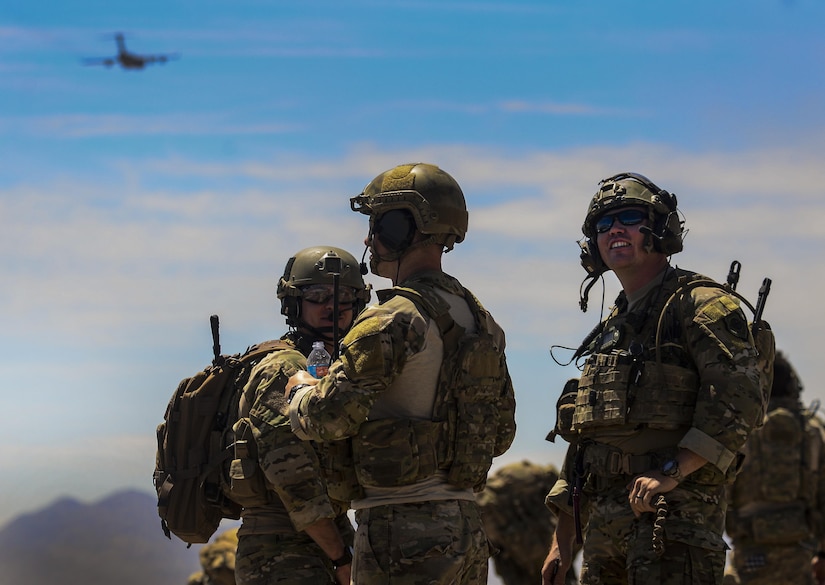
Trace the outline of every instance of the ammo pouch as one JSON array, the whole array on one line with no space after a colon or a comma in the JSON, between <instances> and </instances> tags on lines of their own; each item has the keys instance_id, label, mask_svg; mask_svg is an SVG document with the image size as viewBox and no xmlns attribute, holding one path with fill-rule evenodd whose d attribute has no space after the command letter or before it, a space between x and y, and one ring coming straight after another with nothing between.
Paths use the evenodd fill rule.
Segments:
<instances>
[{"instance_id":1,"label":"ammo pouch","mask_svg":"<svg viewBox=\"0 0 825 585\"><path fill-rule=\"evenodd\" d=\"M697 374L689 369L652 360L637 360L624 350L617 350L608 354L595 354L587 361L579 382L573 424L575 431L621 424L643 424L649 428L674 429L682 426L691 427L699 384Z\"/></svg>"},{"instance_id":2,"label":"ammo pouch","mask_svg":"<svg viewBox=\"0 0 825 585\"><path fill-rule=\"evenodd\" d=\"M546 437L549 442L555 442L556 435L569 442L572 442L577 435L573 430L575 407L578 391L579 380L575 377L567 380L557 401L556 408L556 423L554 427Z\"/></svg>"},{"instance_id":3,"label":"ammo pouch","mask_svg":"<svg viewBox=\"0 0 825 585\"><path fill-rule=\"evenodd\" d=\"M343 440L315 443L316 450L318 454L323 475L327 485L328 494L332 500L347 503L347 507L352 500L363 498L363 488L359 485L354 465L352 439Z\"/></svg>"},{"instance_id":4,"label":"ammo pouch","mask_svg":"<svg viewBox=\"0 0 825 585\"><path fill-rule=\"evenodd\" d=\"M353 457L359 485L367 487L394 487L411 484L434 475L438 469L437 453L436 448L442 433L446 431L447 422L441 423L425 420L415 420L390 418L367 422L362 425L357 435L353 437Z\"/></svg>"},{"instance_id":5,"label":"ammo pouch","mask_svg":"<svg viewBox=\"0 0 825 585\"><path fill-rule=\"evenodd\" d=\"M743 529L753 540L757 544L788 544L811 538L811 532L806 512L806 506L800 501L789 505L775 506L761 509L757 512L740 518Z\"/></svg>"},{"instance_id":6,"label":"ammo pouch","mask_svg":"<svg viewBox=\"0 0 825 585\"><path fill-rule=\"evenodd\" d=\"M258 462L257 453L257 448L249 418L241 418L233 426L234 440L229 448L234 450L234 456L229 463L228 476L229 492L228 497L245 508L263 506L269 503L269 492L265 478Z\"/></svg>"}]
</instances>

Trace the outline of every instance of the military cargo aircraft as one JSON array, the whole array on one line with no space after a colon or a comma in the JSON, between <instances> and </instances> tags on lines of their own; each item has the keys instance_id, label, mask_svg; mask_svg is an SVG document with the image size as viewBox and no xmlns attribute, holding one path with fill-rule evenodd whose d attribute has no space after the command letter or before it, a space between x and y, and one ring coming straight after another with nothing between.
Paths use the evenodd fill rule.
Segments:
<instances>
[{"instance_id":1,"label":"military cargo aircraft","mask_svg":"<svg viewBox=\"0 0 825 585\"><path fill-rule=\"evenodd\" d=\"M177 59L178 54L165 54L141 55L129 52L126 48L123 33L116 33L114 37L118 48L118 54L112 57L92 58L87 58L83 60L85 65L99 65L110 67L116 64L120 65L124 69L141 70L148 64L159 63L163 64L170 60Z\"/></svg>"}]
</instances>

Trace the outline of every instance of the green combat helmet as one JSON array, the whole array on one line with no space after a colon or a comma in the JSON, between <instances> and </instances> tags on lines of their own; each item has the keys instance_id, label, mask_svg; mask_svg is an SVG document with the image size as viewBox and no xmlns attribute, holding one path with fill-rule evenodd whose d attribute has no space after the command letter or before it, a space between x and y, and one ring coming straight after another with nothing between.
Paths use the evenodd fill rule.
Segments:
<instances>
[{"instance_id":1,"label":"green combat helmet","mask_svg":"<svg viewBox=\"0 0 825 585\"><path fill-rule=\"evenodd\" d=\"M581 295L580 306L584 312L587 306L587 295L595 280L608 269L599 253L596 238L595 222L604 214L618 208L633 206L647 207L649 221L648 226L643 226L640 231L646 234L653 250L670 256L683 250L683 238L686 232L678 211L676 196L660 188L642 174L623 172L599 181L599 188L592 198L581 230L585 237L579 244L581 249L580 260L583 267L592 281Z\"/></svg>"},{"instance_id":2,"label":"green combat helmet","mask_svg":"<svg viewBox=\"0 0 825 585\"><path fill-rule=\"evenodd\" d=\"M316 284L333 285L333 274L339 273L339 286L350 287L356 291L356 297L353 307L354 316L362 311L370 299L370 286L366 285L360 272L357 260L348 252L340 248L329 246L315 246L298 251L287 263L284 272L277 285L277 296L281 303L281 314L286 316L287 325L295 327L299 326L300 310L300 301L303 287Z\"/></svg>"},{"instance_id":3,"label":"green combat helmet","mask_svg":"<svg viewBox=\"0 0 825 585\"><path fill-rule=\"evenodd\" d=\"M370 216L370 229L373 234L376 219L388 212L395 210L406 210L413 218L415 228L423 234L430 235L433 243L440 244L448 251L464 239L468 226L468 213L463 192L453 177L435 165L423 163L411 163L397 166L379 175L366 186L362 193L350 200L352 210ZM402 250L408 246L414 235L414 230L396 241L397 249Z\"/></svg>"}]
</instances>

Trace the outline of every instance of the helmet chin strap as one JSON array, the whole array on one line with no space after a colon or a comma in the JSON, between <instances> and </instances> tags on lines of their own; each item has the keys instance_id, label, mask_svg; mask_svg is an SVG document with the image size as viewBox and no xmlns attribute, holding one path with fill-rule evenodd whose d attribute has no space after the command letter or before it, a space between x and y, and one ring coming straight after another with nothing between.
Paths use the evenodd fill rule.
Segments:
<instances>
[{"instance_id":1,"label":"helmet chin strap","mask_svg":"<svg viewBox=\"0 0 825 585\"><path fill-rule=\"evenodd\" d=\"M389 252L387 255L379 255L373 245L372 250L372 256L370 259L370 268L373 273L377 273L377 268L380 262L393 262L398 261L400 270L400 263L404 256L414 249L432 244L438 244L435 238L432 234L425 238L414 243L401 250Z\"/></svg>"}]
</instances>

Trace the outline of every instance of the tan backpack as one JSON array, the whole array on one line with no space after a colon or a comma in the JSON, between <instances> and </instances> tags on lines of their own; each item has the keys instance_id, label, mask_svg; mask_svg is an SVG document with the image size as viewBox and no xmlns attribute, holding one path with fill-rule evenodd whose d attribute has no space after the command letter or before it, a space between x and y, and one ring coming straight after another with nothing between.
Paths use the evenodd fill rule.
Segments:
<instances>
[{"instance_id":1,"label":"tan backpack","mask_svg":"<svg viewBox=\"0 0 825 585\"><path fill-rule=\"evenodd\" d=\"M172 533L188 544L208 542L223 518L238 519L243 505L230 498L232 487L229 469L249 466L250 462L237 462L236 452L257 462L254 445L244 444L237 448L233 428L238 420L239 397L254 365L271 352L290 347L285 342L278 340L264 342L248 348L243 354L220 355L217 315L210 317L212 327L214 358L212 364L193 376L185 378L179 383L167 406L163 422L158 425L156 463L153 479L158 497L158 508L162 529L169 539Z\"/></svg>"}]
</instances>

